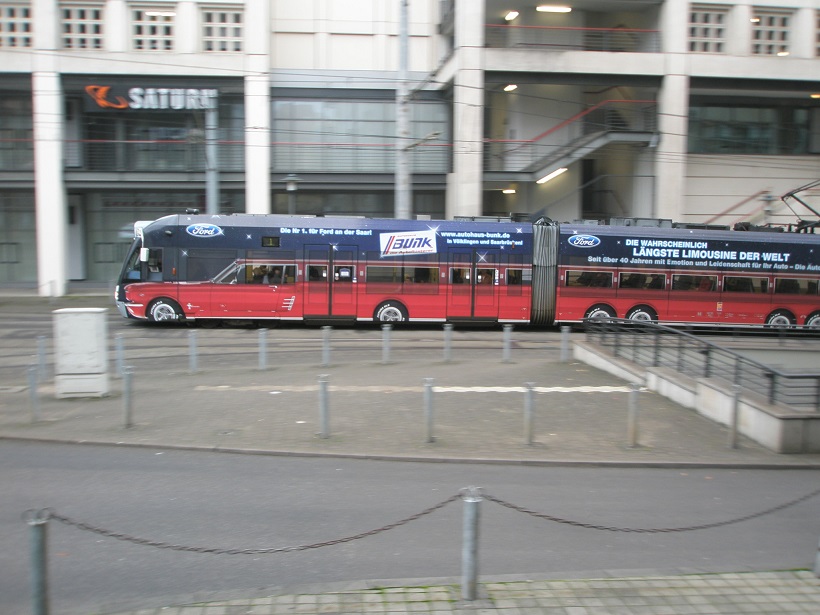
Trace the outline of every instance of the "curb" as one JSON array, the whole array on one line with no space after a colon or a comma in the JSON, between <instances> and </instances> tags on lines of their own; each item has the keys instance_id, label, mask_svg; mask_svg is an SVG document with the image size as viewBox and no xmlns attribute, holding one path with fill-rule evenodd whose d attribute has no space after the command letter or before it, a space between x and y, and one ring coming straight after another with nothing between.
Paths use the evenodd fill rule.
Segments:
<instances>
[{"instance_id":1,"label":"curb","mask_svg":"<svg viewBox=\"0 0 820 615\"><path fill-rule=\"evenodd\" d=\"M88 440L38 438L0 435L0 441L13 441L29 443L98 446L155 450L170 450L243 455L318 458L423 463L495 465L541 467L589 467L622 468L693 469L799 470L820 470L820 463L789 463L779 464L753 462L749 463L707 462L584 460L533 460L449 457L428 457L393 455L307 452L195 446L191 445L165 445L153 443L135 443Z\"/></svg>"}]
</instances>

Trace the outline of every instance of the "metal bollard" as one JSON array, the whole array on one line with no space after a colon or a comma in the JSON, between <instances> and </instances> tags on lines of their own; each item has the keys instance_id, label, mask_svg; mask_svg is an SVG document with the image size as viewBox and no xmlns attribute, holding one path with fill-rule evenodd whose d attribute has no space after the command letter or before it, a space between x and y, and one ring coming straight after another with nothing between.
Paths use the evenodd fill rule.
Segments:
<instances>
[{"instance_id":1,"label":"metal bollard","mask_svg":"<svg viewBox=\"0 0 820 615\"><path fill-rule=\"evenodd\" d=\"M816 577L820 579L820 542L818 542L818 549L815 560L813 571Z\"/></svg>"},{"instance_id":2,"label":"metal bollard","mask_svg":"<svg viewBox=\"0 0 820 615\"><path fill-rule=\"evenodd\" d=\"M38 360L38 382L44 382L47 378L46 344L46 336L37 336Z\"/></svg>"},{"instance_id":3,"label":"metal bollard","mask_svg":"<svg viewBox=\"0 0 820 615\"><path fill-rule=\"evenodd\" d=\"M28 382L30 402L32 411L32 422L35 423L40 420L39 407L38 380L39 382L38 369L37 365L33 365L28 368Z\"/></svg>"},{"instance_id":4,"label":"metal bollard","mask_svg":"<svg viewBox=\"0 0 820 615\"><path fill-rule=\"evenodd\" d=\"M31 529L31 549L32 583L33 615L48 615L49 611L47 563L47 525L50 516L48 510L28 511L24 517Z\"/></svg>"},{"instance_id":5,"label":"metal bollard","mask_svg":"<svg viewBox=\"0 0 820 615\"><path fill-rule=\"evenodd\" d=\"M326 439L330 437L329 428L328 388L328 374L323 374L319 376L319 402L320 424L320 430L319 434L321 438Z\"/></svg>"},{"instance_id":6,"label":"metal bollard","mask_svg":"<svg viewBox=\"0 0 820 615\"><path fill-rule=\"evenodd\" d=\"M197 373L198 369L197 352L197 336L195 330L191 330L189 333L189 372L193 374Z\"/></svg>"},{"instance_id":7,"label":"metal bollard","mask_svg":"<svg viewBox=\"0 0 820 615\"><path fill-rule=\"evenodd\" d=\"M534 419L533 415L534 399L534 383L528 381L525 385L524 422L525 444L532 445L533 441L533 435Z\"/></svg>"},{"instance_id":8,"label":"metal bollard","mask_svg":"<svg viewBox=\"0 0 820 615\"><path fill-rule=\"evenodd\" d=\"M728 447L735 450L738 446L738 434L739 412L739 399L741 388L739 385L734 384L732 387L732 399L731 414L729 423L728 442Z\"/></svg>"},{"instance_id":9,"label":"metal bollard","mask_svg":"<svg viewBox=\"0 0 820 615\"><path fill-rule=\"evenodd\" d=\"M570 358L569 346L571 327L567 326L561 326L561 336L560 359L561 362L568 362Z\"/></svg>"},{"instance_id":10,"label":"metal bollard","mask_svg":"<svg viewBox=\"0 0 820 615\"><path fill-rule=\"evenodd\" d=\"M259 371L263 371L267 369L267 331L269 330L263 328L258 331L258 367Z\"/></svg>"},{"instance_id":11,"label":"metal bollard","mask_svg":"<svg viewBox=\"0 0 820 615\"><path fill-rule=\"evenodd\" d=\"M638 447L639 434L638 415L638 396L641 386L639 383L630 383L631 390L629 394L628 407L628 430L629 448L634 448Z\"/></svg>"},{"instance_id":12,"label":"metal bollard","mask_svg":"<svg viewBox=\"0 0 820 615\"><path fill-rule=\"evenodd\" d=\"M321 366L329 366L331 361L330 356L331 355L330 338L332 327L328 326L324 326L320 329L322 329L323 338L322 359Z\"/></svg>"},{"instance_id":13,"label":"metal bollard","mask_svg":"<svg viewBox=\"0 0 820 615\"><path fill-rule=\"evenodd\" d=\"M132 367L125 367L122 372L123 388L123 403L124 419L123 424L125 429L133 427L132 415L133 403L132 387L133 383L133 374L134 372Z\"/></svg>"},{"instance_id":14,"label":"metal bollard","mask_svg":"<svg viewBox=\"0 0 820 615\"><path fill-rule=\"evenodd\" d=\"M433 398L433 378L424 378L424 401L426 424L426 443L432 443L435 441L434 432Z\"/></svg>"},{"instance_id":15,"label":"metal bollard","mask_svg":"<svg viewBox=\"0 0 820 615\"><path fill-rule=\"evenodd\" d=\"M389 364L390 360L390 353L391 337L392 325L388 324L382 324L382 364Z\"/></svg>"},{"instance_id":16,"label":"metal bollard","mask_svg":"<svg viewBox=\"0 0 820 615\"><path fill-rule=\"evenodd\" d=\"M511 354L511 334L513 329L513 325L509 324L505 324L503 327L503 345L502 362L509 362Z\"/></svg>"},{"instance_id":17,"label":"metal bollard","mask_svg":"<svg viewBox=\"0 0 820 615\"><path fill-rule=\"evenodd\" d=\"M478 549L479 527L481 494L479 489L475 487L469 487L464 490L462 498L464 502L462 556L462 599L466 601L472 601L477 599L478 560Z\"/></svg>"},{"instance_id":18,"label":"metal bollard","mask_svg":"<svg viewBox=\"0 0 820 615\"><path fill-rule=\"evenodd\" d=\"M451 358L451 349L452 341L453 325L449 323L443 325L444 335L444 362L450 362Z\"/></svg>"},{"instance_id":19,"label":"metal bollard","mask_svg":"<svg viewBox=\"0 0 820 615\"><path fill-rule=\"evenodd\" d=\"M116 368L115 377L121 377L125 370L124 359L124 339L122 333L117 333L115 336L115 360Z\"/></svg>"}]
</instances>

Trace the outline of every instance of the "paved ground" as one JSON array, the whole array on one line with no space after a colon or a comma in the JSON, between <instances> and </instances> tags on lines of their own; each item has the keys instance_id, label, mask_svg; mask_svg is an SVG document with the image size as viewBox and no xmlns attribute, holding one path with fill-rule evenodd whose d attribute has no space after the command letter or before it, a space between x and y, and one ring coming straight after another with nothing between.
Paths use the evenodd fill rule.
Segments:
<instances>
[{"instance_id":1,"label":"paved ground","mask_svg":"<svg viewBox=\"0 0 820 615\"><path fill-rule=\"evenodd\" d=\"M630 446L627 427L630 384L588 366L551 357L536 360L504 362L473 357L445 363L438 353L426 359L348 364L280 365L264 370L218 362L206 363L190 374L187 364L171 372L146 369L134 374L129 392L121 379L112 377L110 394L102 398L56 399L52 381L39 385L36 398L17 382L0 382L0 438L194 449L276 455L330 455L368 458L457 462L461 460L495 463L745 467L820 467L820 455L778 455L742 438L738 449L728 449L725 429L651 392L639 392L637 401L640 412L638 446ZM378 588L358 586L307 588L299 594L171 607L161 610L140 611L140 615L236 615L242 613L451 613L469 611L515 615L530 613L590 614L779 613L820 613L820 583L810 571L777 572L661 577L555 580L482 580L475 600L462 601L460 581L408 581L405 587ZM528 383L533 383L533 430L524 419ZM326 390L326 404L320 402L320 391Z\"/></svg>"}]
</instances>

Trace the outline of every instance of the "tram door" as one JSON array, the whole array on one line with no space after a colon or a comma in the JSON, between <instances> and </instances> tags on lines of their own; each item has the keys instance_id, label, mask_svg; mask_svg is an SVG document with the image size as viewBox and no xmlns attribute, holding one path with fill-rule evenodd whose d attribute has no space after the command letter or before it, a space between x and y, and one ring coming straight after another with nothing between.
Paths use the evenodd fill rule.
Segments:
<instances>
[{"instance_id":1,"label":"tram door","mask_svg":"<svg viewBox=\"0 0 820 615\"><path fill-rule=\"evenodd\" d=\"M499 273L495 255L474 250L454 251L450 253L451 264L449 275L447 316L451 318L475 318L498 319Z\"/></svg>"},{"instance_id":2,"label":"tram door","mask_svg":"<svg viewBox=\"0 0 820 615\"><path fill-rule=\"evenodd\" d=\"M357 250L355 246L307 245L305 249L304 270L304 316L324 316L355 317L357 302L356 256Z\"/></svg>"}]
</instances>

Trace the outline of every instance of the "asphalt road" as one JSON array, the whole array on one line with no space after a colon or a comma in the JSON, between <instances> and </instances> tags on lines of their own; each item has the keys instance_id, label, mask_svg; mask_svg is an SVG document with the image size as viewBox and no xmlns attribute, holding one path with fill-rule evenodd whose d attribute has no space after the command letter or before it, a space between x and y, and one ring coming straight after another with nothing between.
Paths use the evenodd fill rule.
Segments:
<instances>
[{"instance_id":1,"label":"asphalt road","mask_svg":"<svg viewBox=\"0 0 820 615\"><path fill-rule=\"evenodd\" d=\"M791 501L819 488L817 470L780 471L565 468L358 461L35 444L5 441L0 445L0 611L6 615L30 614L30 528L20 517L25 510L49 507L64 516L120 533L169 544L236 549L294 546L330 541L384 527L436 505L469 486L481 486L491 495L535 512L591 524L627 528L677 528L735 519ZM49 565L52 612L69 615L166 605L175 602L260 593L269 588L354 580L459 577L463 504L459 499L422 518L362 539L292 553L223 555L185 552L127 543L52 521L49 525ZM556 523L485 500L481 505L479 571L482 576L569 577L573 571L736 571L812 567L820 534L820 496L779 511L715 529L682 532L642 533L597 530Z\"/></svg>"}]
</instances>

